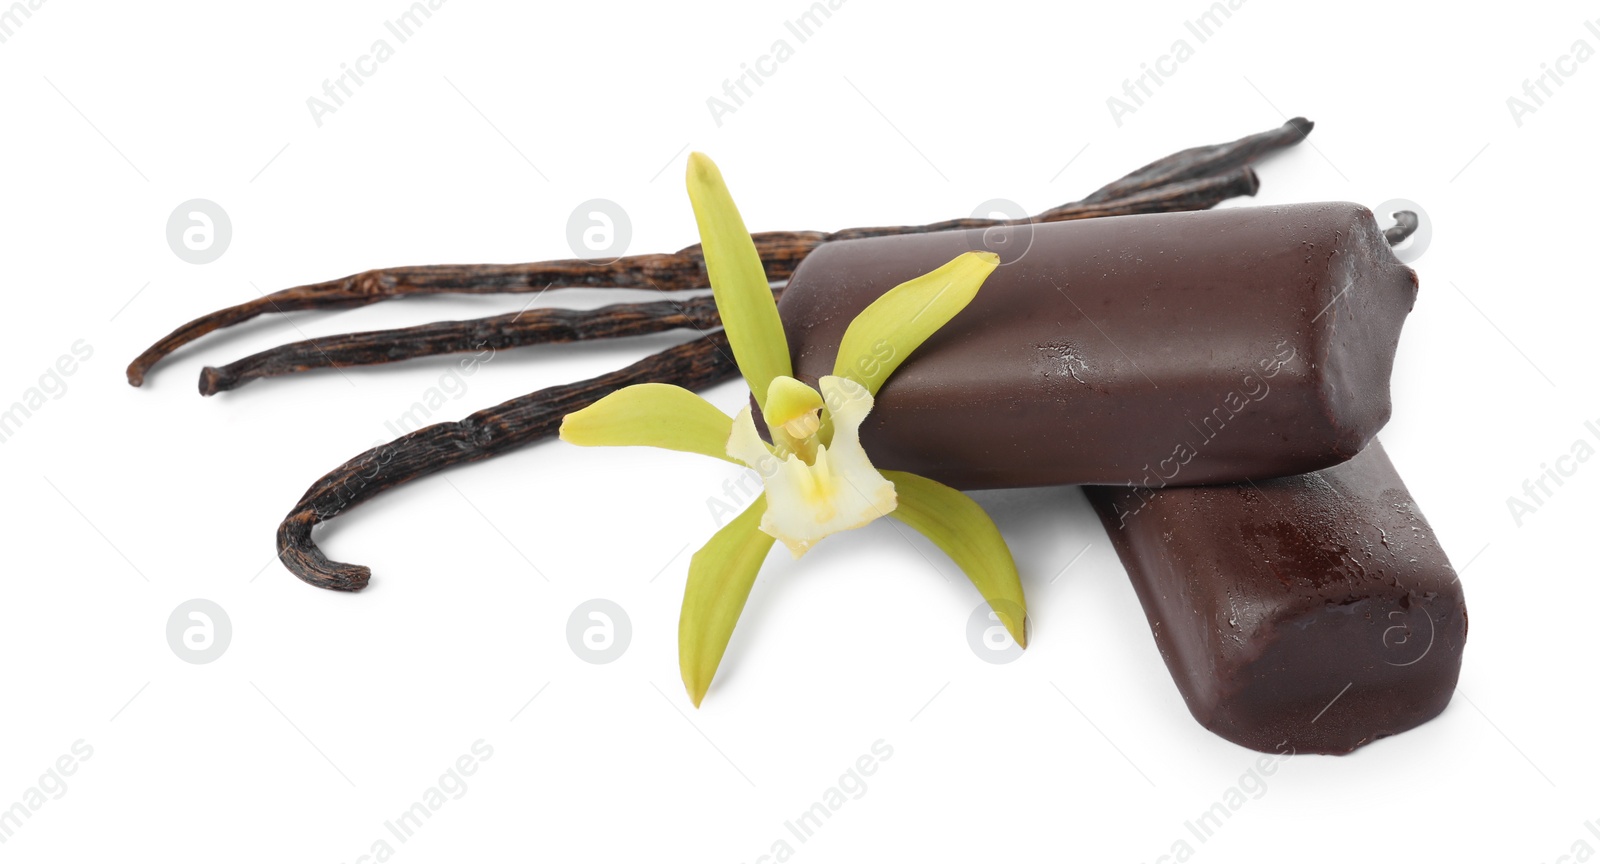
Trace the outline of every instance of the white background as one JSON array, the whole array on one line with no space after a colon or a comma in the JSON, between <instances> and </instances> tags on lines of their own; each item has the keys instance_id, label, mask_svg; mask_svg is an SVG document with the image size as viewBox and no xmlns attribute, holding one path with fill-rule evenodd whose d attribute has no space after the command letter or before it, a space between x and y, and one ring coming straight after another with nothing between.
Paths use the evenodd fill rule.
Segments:
<instances>
[{"instance_id":1,"label":"white background","mask_svg":"<svg viewBox=\"0 0 1600 864\"><path fill-rule=\"evenodd\" d=\"M1600 464L1586 464L1518 526L1506 503L1600 419L1593 381L1597 62L1586 62L1519 126L1505 102L1584 38L1594 4L1550 3L1482 7L1250 0L1202 45L1184 27L1206 4L845 3L802 45L784 27L806 3L446 4L339 110L315 124L305 101L379 39L404 2L130 3L48 0L1 44L0 229L6 307L0 404L19 399L79 339L94 355L0 449L6 501L0 807L16 801L80 738L94 754L0 849L13 860L124 858L354 861L385 836L401 860L756 860L784 837L802 861L1030 859L1152 862L1186 837L1197 860L1557 860L1582 840L1600 849L1594 722L1594 535ZM263 381L209 400L195 395L197 371L295 338L518 310L527 296L406 300L359 310L264 319L184 349L133 390L122 369L147 344L192 316L278 289L384 265L566 258L566 219L584 199L613 199L631 215L633 252L674 250L696 239L680 176L687 147L718 159L753 230L915 223L959 216L998 196L1036 212L1078 197L1156 156L1277 126L1284 111L1317 121L1310 143L1262 164L1259 203L1408 198L1423 204L1436 226L1394 374L1394 420L1381 436L1467 585L1472 625L1458 696L1439 720L1343 758L1296 757L1205 844L1184 830L1257 760L1192 721L1159 658L1124 573L1079 491L1065 488L979 494L1013 545L1029 596L1034 645L1010 666L981 663L964 636L977 594L931 545L908 546L886 523L831 540L798 564L772 555L703 709L691 709L678 680L675 632L687 557L716 527L706 508L734 469L685 455L541 445L388 493L317 534L330 556L373 566L373 587L353 596L309 588L274 561L275 525L318 475L391 434L384 428L454 369L451 358ZM501 352L434 416L445 421L540 387L598 374L683 338ZM233 244L215 264L183 263L164 239L168 214L189 198L213 199L232 216ZM195 596L222 604L235 631L227 653L208 666L180 662L165 641L168 614ZM617 601L632 619L632 645L615 664L585 664L566 644L567 615L594 596ZM383 830L480 738L494 753L405 845ZM807 843L784 830L881 738L894 754ZM1119 126L1105 101L1183 37L1195 54ZM705 102L782 37L795 49L750 100L716 124ZM641 295L563 290L538 303L593 306ZM745 394L730 383L708 395L731 410Z\"/></svg>"}]
</instances>

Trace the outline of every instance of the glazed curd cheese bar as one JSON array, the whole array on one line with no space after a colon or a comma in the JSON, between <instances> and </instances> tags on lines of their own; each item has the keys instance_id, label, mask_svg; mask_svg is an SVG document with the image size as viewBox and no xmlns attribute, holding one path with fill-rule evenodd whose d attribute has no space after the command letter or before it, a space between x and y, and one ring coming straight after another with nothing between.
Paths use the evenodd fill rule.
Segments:
<instances>
[{"instance_id":1,"label":"glazed curd cheese bar","mask_svg":"<svg viewBox=\"0 0 1600 864\"><path fill-rule=\"evenodd\" d=\"M1469 625L1462 587L1435 534L1378 442L1341 465L1304 475L1226 485L1155 490L1088 486L1086 491L1129 574L1162 656L1191 713L1202 725L1226 739L1260 751L1344 754L1372 741L1413 728L1442 712L1454 693Z\"/></svg>"},{"instance_id":2,"label":"glazed curd cheese bar","mask_svg":"<svg viewBox=\"0 0 1600 864\"><path fill-rule=\"evenodd\" d=\"M778 303L797 376L811 383L829 373L848 322L882 293L971 249L996 248L1003 262L965 309L908 357L884 386L861 434L864 447L880 468L911 471L963 489L1088 483L1152 487L1212 483L1305 473L1339 463L1361 451L1390 416L1389 377L1401 326L1416 297L1416 274L1395 258L1369 210L1354 203L1323 203L1115 217L1011 228L997 245L994 230L939 232L826 243L801 262Z\"/></svg>"}]
</instances>

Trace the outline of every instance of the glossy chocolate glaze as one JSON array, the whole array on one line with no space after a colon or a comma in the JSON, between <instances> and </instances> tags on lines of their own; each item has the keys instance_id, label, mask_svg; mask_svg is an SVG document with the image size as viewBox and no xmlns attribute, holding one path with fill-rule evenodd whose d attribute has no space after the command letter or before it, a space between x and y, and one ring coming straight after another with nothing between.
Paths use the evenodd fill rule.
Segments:
<instances>
[{"instance_id":1,"label":"glossy chocolate glaze","mask_svg":"<svg viewBox=\"0 0 1600 864\"><path fill-rule=\"evenodd\" d=\"M1441 713L1456 686L1468 624L1462 588L1433 532L1378 442L1347 463L1312 474L1234 485L1156 490L1092 487L1086 490L1130 575L1162 655L1191 712L1202 725L1229 740L1257 750L1344 754L1376 739L1408 730Z\"/></svg>"},{"instance_id":2,"label":"glossy chocolate glaze","mask_svg":"<svg viewBox=\"0 0 1600 864\"><path fill-rule=\"evenodd\" d=\"M1346 202L1115 217L1032 226L1011 237L1000 266L968 307L910 356L881 391L861 438L878 467L916 472L962 488L1098 483L1152 486L1214 483L1304 473L1344 461L1360 451L1390 416L1389 378L1399 331L1416 295L1416 274L1393 256L1370 211ZM798 377L811 382L832 371L838 344L852 318L881 293L985 242L982 230L832 242L817 249L798 267L779 304Z\"/></svg>"}]
</instances>

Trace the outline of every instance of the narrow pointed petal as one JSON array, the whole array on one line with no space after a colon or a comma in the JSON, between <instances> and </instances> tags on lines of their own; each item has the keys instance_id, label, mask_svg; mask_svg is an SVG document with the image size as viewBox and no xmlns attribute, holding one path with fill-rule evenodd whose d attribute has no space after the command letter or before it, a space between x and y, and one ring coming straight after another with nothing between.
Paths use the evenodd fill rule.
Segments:
<instances>
[{"instance_id":1,"label":"narrow pointed petal","mask_svg":"<svg viewBox=\"0 0 1600 864\"><path fill-rule=\"evenodd\" d=\"M560 439L583 446L649 446L701 454L733 462L726 451L734 420L693 392L675 385L648 383L622 388L583 409L565 416L560 429Z\"/></svg>"},{"instance_id":2,"label":"narrow pointed petal","mask_svg":"<svg viewBox=\"0 0 1600 864\"><path fill-rule=\"evenodd\" d=\"M758 253L718 169L709 157L697 152L689 156L686 183L697 221L705 263L717 306L736 361L759 405L766 405L768 385L775 377L792 375L789 350L770 286Z\"/></svg>"},{"instance_id":3,"label":"narrow pointed petal","mask_svg":"<svg viewBox=\"0 0 1600 864\"><path fill-rule=\"evenodd\" d=\"M1009 549L995 524L975 501L963 493L927 478L899 471L883 471L884 475L894 483L899 504L891 515L930 539L961 568L991 606L1018 645L1026 647L1025 600L1019 575Z\"/></svg>"},{"instance_id":4,"label":"narrow pointed petal","mask_svg":"<svg viewBox=\"0 0 1600 864\"><path fill-rule=\"evenodd\" d=\"M892 288L863 310L849 325L842 339L833 375L849 378L861 384L874 394L897 368L928 338L968 305L988 276L999 264L999 258L994 252L966 252L937 269Z\"/></svg>"},{"instance_id":5,"label":"narrow pointed petal","mask_svg":"<svg viewBox=\"0 0 1600 864\"><path fill-rule=\"evenodd\" d=\"M679 626L680 671L689 696L696 707L700 705L714 677L761 566L775 539L759 530L758 524L767 506L764 494L739 516L716 533L691 559Z\"/></svg>"}]
</instances>

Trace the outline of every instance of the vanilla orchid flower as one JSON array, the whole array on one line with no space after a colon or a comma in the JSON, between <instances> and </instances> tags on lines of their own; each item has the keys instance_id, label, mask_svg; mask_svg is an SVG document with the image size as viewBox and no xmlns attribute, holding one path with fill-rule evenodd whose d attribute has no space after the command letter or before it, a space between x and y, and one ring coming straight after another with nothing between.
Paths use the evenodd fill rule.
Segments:
<instances>
[{"instance_id":1,"label":"vanilla orchid flower","mask_svg":"<svg viewBox=\"0 0 1600 864\"><path fill-rule=\"evenodd\" d=\"M1020 645L1026 645L1024 598L1014 561L995 524L971 498L938 482L909 473L877 470L859 442L859 428L873 407L875 393L906 358L969 303L999 261L992 252L968 252L929 273L890 289L853 319L842 339L832 375L822 377L815 388L793 377L789 350L762 262L716 166L701 153L689 157L687 182L713 293L733 354L768 431L764 439L748 406L731 418L690 390L666 384L643 384L621 389L563 419L561 439L584 446L646 445L700 454L749 466L760 476L764 490L746 511L721 528L691 559L679 627L680 672L692 702L698 707L708 690L763 560L779 540L798 558L823 538L890 515L921 533L959 564Z\"/></svg>"}]
</instances>

